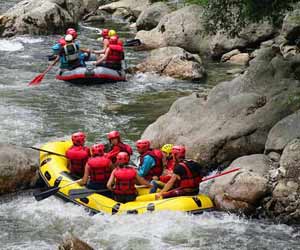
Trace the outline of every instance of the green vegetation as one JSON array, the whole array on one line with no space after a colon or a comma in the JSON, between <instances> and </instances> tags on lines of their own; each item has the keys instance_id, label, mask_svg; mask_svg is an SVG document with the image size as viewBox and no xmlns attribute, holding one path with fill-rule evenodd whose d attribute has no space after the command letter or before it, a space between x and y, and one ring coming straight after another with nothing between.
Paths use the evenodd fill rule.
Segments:
<instances>
[{"instance_id":1,"label":"green vegetation","mask_svg":"<svg viewBox=\"0 0 300 250\"><path fill-rule=\"evenodd\" d=\"M252 22L260 22L266 20L271 21L275 25L280 25L287 10L291 10L294 3L299 2L299 0L186 0L187 3L192 3L202 5L205 9L204 13L206 24L206 28L209 33L214 33L221 29L226 30L230 35L234 36L238 34L244 26Z\"/></svg>"}]
</instances>

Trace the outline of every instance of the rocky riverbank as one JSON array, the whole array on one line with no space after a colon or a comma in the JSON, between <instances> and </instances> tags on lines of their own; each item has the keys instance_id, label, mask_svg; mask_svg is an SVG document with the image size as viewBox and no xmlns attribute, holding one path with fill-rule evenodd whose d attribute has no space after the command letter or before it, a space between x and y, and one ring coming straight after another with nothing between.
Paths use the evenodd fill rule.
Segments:
<instances>
[{"instance_id":1,"label":"rocky riverbank","mask_svg":"<svg viewBox=\"0 0 300 250\"><path fill-rule=\"evenodd\" d=\"M150 139L154 146L158 147L166 143L185 144L188 150L188 156L200 162L209 169L241 167L239 172L217 179L206 185L207 191L219 209L239 213L264 215L286 223L300 223L300 176L299 163L300 143L298 138L300 134L299 120L300 98L300 53L295 41L300 35L300 11L297 9L287 14L281 29L268 23L251 24L239 34L239 38L230 38L222 32L210 37L205 33L202 18L202 8L194 4L175 10L162 3L151 4L151 1L124 0L99 6L99 1L44 1L32 0L21 2L0 17L0 36L12 36L16 34L50 34L63 31L70 26L76 26L81 18L89 12L91 17L103 15L126 21L130 26L138 29L136 37L144 43L140 49L152 50L148 58L136 67L137 72L152 72L177 78L198 81L205 78L206 73L204 60L208 56L226 63L235 63L247 66L244 72L231 81L222 82L213 88L207 96L200 96L196 93L179 99L172 105L168 113L160 117L145 130L142 137ZM0 150L2 160L1 193L12 192L20 188L31 187L36 177L37 155L29 156L25 153L9 146L2 146Z\"/></svg>"}]
</instances>

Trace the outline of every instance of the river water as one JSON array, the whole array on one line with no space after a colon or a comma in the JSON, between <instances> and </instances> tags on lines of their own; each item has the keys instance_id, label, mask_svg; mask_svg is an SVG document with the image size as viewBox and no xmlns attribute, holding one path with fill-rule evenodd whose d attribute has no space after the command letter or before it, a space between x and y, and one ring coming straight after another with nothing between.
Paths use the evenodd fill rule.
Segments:
<instances>
[{"instance_id":1,"label":"river water","mask_svg":"<svg viewBox=\"0 0 300 250\"><path fill-rule=\"evenodd\" d=\"M151 74L139 74L129 77L127 82L89 86L85 85L77 86L55 80L55 70L51 71L38 87L27 87L30 80L47 67L46 55L51 54L50 47L60 36L19 36L11 39L0 39L0 143L18 144L22 146L39 145L53 140L70 138L71 133L80 129L87 133L89 145L96 141L105 141L105 134L114 128L120 130L125 141L131 144L140 137L143 130L160 115L166 112L175 99L195 91L200 92L206 91L222 79L226 78L225 72L227 68L210 62L207 66L210 75L205 83L198 84L180 81ZM182 213L166 212L156 214L113 216L102 215L90 216L85 209L52 197L40 202L34 201L31 192L10 196L0 198L0 249L31 249L56 249L63 237L71 233L86 241L97 249L200 249L206 250L223 249L299 249L300 234L298 229L290 226L274 224L264 220L250 220L233 215L215 212L194 216ZM98 47L97 36L91 26L81 25L79 38L83 47ZM127 49L126 56L128 65L134 65L145 57L146 53ZM128 38L135 36L126 25L113 22L106 25L117 29L121 37ZM0 13L18 1L0 1Z\"/></svg>"}]
</instances>

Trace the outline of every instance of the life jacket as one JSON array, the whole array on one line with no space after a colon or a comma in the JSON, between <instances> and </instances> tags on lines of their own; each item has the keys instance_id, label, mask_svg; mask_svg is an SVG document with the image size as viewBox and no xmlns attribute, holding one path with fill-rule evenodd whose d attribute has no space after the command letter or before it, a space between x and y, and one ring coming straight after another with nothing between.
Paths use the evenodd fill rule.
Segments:
<instances>
[{"instance_id":1,"label":"life jacket","mask_svg":"<svg viewBox=\"0 0 300 250\"><path fill-rule=\"evenodd\" d=\"M108 57L107 55L106 63L121 63L122 60L124 60L124 51L123 46L122 46L118 44L109 44L108 46L109 50Z\"/></svg>"},{"instance_id":2,"label":"life jacket","mask_svg":"<svg viewBox=\"0 0 300 250\"><path fill-rule=\"evenodd\" d=\"M173 158L167 158L167 161L166 170L173 172L175 165L175 160L174 162ZM165 174L161 176L160 175L159 179L161 182L166 183L170 180L172 175L170 174Z\"/></svg>"},{"instance_id":3,"label":"life jacket","mask_svg":"<svg viewBox=\"0 0 300 250\"><path fill-rule=\"evenodd\" d=\"M67 61L71 63L79 61L79 46L74 43L70 43L63 46L63 52L65 56Z\"/></svg>"},{"instance_id":4,"label":"life jacket","mask_svg":"<svg viewBox=\"0 0 300 250\"><path fill-rule=\"evenodd\" d=\"M127 155L132 155L133 153L131 146L127 144L125 144L121 142L120 141L117 145L113 145L111 150L108 154L107 157L111 159L111 160L114 164L116 161L116 155L120 152L125 152L129 154Z\"/></svg>"},{"instance_id":5,"label":"life jacket","mask_svg":"<svg viewBox=\"0 0 300 250\"><path fill-rule=\"evenodd\" d=\"M167 159L167 162L166 169L170 171L173 171L175 166L175 162L173 158L169 158L171 159Z\"/></svg>"},{"instance_id":6,"label":"life jacket","mask_svg":"<svg viewBox=\"0 0 300 250\"><path fill-rule=\"evenodd\" d=\"M88 147L82 146L73 146L69 148L66 153L66 157L70 160L71 166L71 170L70 168L71 173L81 176L83 176L84 172L84 168L87 161L90 155L90 152Z\"/></svg>"},{"instance_id":7,"label":"life jacket","mask_svg":"<svg viewBox=\"0 0 300 250\"><path fill-rule=\"evenodd\" d=\"M66 44L66 42L64 38L60 38L58 42L61 46L65 46Z\"/></svg>"},{"instance_id":8,"label":"life jacket","mask_svg":"<svg viewBox=\"0 0 300 250\"><path fill-rule=\"evenodd\" d=\"M199 185L202 179L201 174L200 176L200 171L194 172L192 172L189 166L189 162L187 161L183 161L178 164L181 166L185 169L186 174L183 176L181 176L181 177L177 185L178 185L179 188L199 188Z\"/></svg>"},{"instance_id":9,"label":"life jacket","mask_svg":"<svg viewBox=\"0 0 300 250\"><path fill-rule=\"evenodd\" d=\"M140 166L142 166L144 161L144 157L147 155L149 155L154 158L155 162L155 166L150 169L148 173L144 178L147 180L151 180L153 176L158 176L158 177L162 174L163 170L163 164L162 162L163 156L162 152L158 149L150 149L150 150L146 152L140 156Z\"/></svg>"},{"instance_id":10,"label":"life jacket","mask_svg":"<svg viewBox=\"0 0 300 250\"><path fill-rule=\"evenodd\" d=\"M132 155L133 153L133 151L130 145L122 143L123 142L120 142L116 145L120 148L120 152L126 152L129 154L127 155Z\"/></svg>"},{"instance_id":11,"label":"life jacket","mask_svg":"<svg viewBox=\"0 0 300 250\"><path fill-rule=\"evenodd\" d=\"M111 162L108 158L101 156L98 156L89 158L87 163L89 167L89 171L90 179L92 182L101 182L105 184L106 184L110 176L111 172L110 165L111 167Z\"/></svg>"},{"instance_id":12,"label":"life jacket","mask_svg":"<svg viewBox=\"0 0 300 250\"><path fill-rule=\"evenodd\" d=\"M135 181L137 173L135 169L131 167L122 167L124 168L117 167L114 173L115 181L115 189L112 191L116 194L123 195L127 195L136 194Z\"/></svg>"}]
</instances>

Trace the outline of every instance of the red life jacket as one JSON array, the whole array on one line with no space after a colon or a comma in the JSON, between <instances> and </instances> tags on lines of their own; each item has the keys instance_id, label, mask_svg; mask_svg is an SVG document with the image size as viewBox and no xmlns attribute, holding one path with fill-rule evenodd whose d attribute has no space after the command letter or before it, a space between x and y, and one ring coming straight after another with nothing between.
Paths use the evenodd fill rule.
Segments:
<instances>
[{"instance_id":1,"label":"red life jacket","mask_svg":"<svg viewBox=\"0 0 300 250\"><path fill-rule=\"evenodd\" d=\"M175 165L175 160L174 162L173 158L168 158L167 161L166 169L169 171L173 172ZM166 174L161 176L160 175L159 179L161 182L166 183L171 179L171 174Z\"/></svg>"},{"instance_id":2,"label":"red life jacket","mask_svg":"<svg viewBox=\"0 0 300 250\"><path fill-rule=\"evenodd\" d=\"M110 176L111 172L110 165L111 167L111 162L108 158L101 156L98 156L89 158L87 163L89 167L90 180L93 182L101 182L106 184Z\"/></svg>"},{"instance_id":3,"label":"red life jacket","mask_svg":"<svg viewBox=\"0 0 300 250\"><path fill-rule=\"evenodd\" d=\"M124 60L124 53L123 46L122 46L118 44L109 44L108 49L109 47L109 52L106 61L108 63L121 63L122 60Z\"/></svg>"},{"instance_id":4,"label":"red life jacket","mask_svg":"<svg viewBox=\"0 0 300 250\"><path fill-rule=\"evenodd\" d=\"M158 176L158 177L162 174L163 170L163 165L162 160L163 156L162 152L158 149L150 149L150 150L146 152L140 156L140 166L144 165L143 164L144 158L146 155L149 155L154 158L155 162L155 166L150 169L148 173L144 178L147 180L151 180L153 176Z\"/></svg>"},{"instance_id":5,"label":"red life jacket","mask_svg":"<svg viewBox=\"0 0 300 250\"><path fill-rule=\"evenodd\" d=\"M116 194L125 195L136 194L135 181L137 173L135 169L131 167L122 167L124 168L117 167L114 173L115 181L115 189L112 191Z\"/></svg>"},{"instance_id":6,"label":"red life jacket","mask_svg":"<svg viewBox=\"0 0 300 250\"><path fill-rule=\"evenodd\" d=\"M123 142L119 142L117 146L120 148L120 152L126 152L129 154L127 155L132 155L133 153L133 151L130 145L122 143Z\"/></svg>"},{"instance_id":7,"label":"red life jacket","mask_svg":"<svg viewBox=\"0 0 300 250\"><path fill-rule=\"evenodd\" d=\"M169 159L167 159L167 162L166 169L170 171L173 171L175 166L175 162L173 158Z\"/></svg>"},{"instance_id":8,"label":"red life jacket","mask_svg":"<svg viewBox=\"0 0 300 250\"><path fill-rule=\"evenodd\" d=\"M190 169L188 165L184 161L179 163L179 165L183 167L185 170L186 174L183 176L181 176L181 179L180 179L178 184L179 188L199 188L199 185L202 179L202 178L200 175L200 173L193 173Z\"/></svg>"},{"instance_id":9,"label":"red life jacket","mask_svg":"<svg viewBox=\"0 0 300 250\"><path fill-rule=\"evenodd\" d=\"M90 155L90 151L88 147L82 146L73 146L69 148L66 153L66 157L70 160L71 166L71 170L70 168L71 173L81 176L83 176L84 172L84 168L87 161Z\"/></svg>"}]
</instances>

